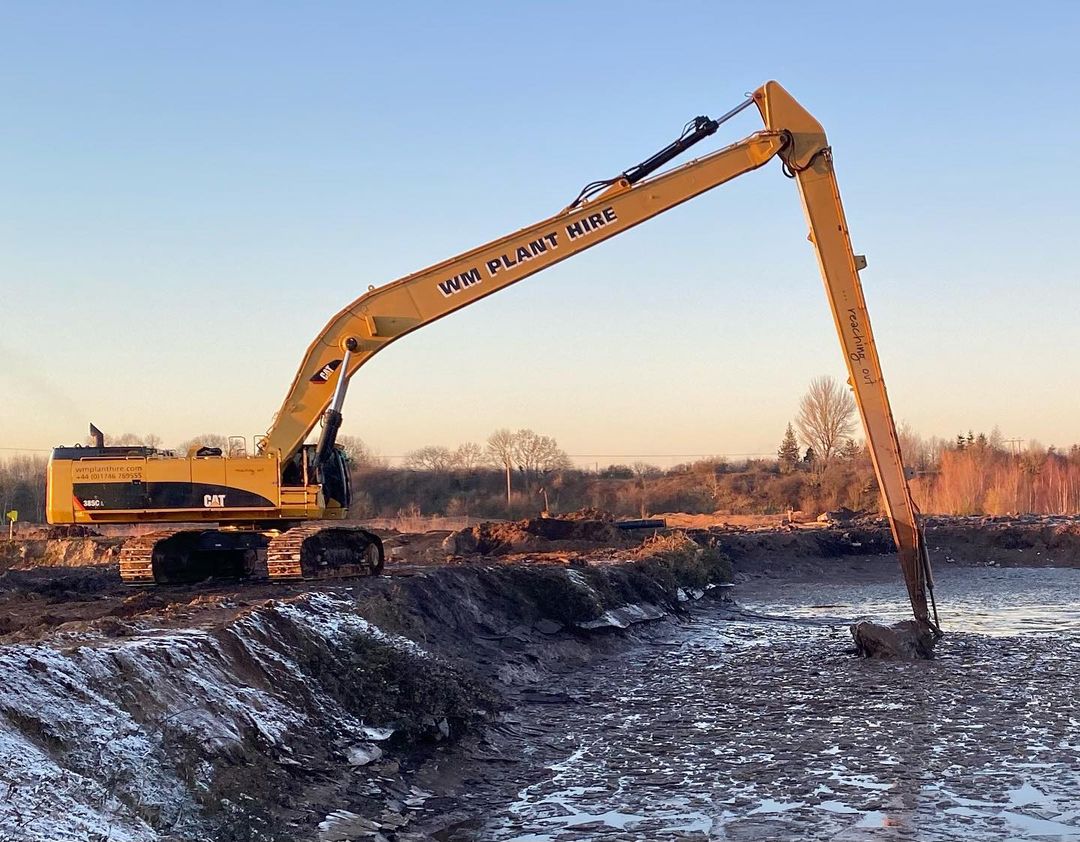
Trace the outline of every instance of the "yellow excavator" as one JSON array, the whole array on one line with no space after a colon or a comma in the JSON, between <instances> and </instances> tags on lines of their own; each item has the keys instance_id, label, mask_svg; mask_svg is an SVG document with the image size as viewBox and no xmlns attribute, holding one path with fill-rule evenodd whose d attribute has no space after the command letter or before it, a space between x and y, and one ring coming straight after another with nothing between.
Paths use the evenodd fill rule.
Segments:
<instances>
[{"instance_id":1,"label":"yellow excavator","mask_svg":"<svg viewBox=\"0 0 1080 842\"><path fill-rule=\"evenodd\" d=\"M547 219L364 294L334 316L311 345L271 426L249 455L241 439L230 448L196 447L181 455L148 447L105 446L102 434L92 427L93 445L55 448L48 467L47 519L54 524L177 524L130 539L121 550L121 577L128 583L192 581L209 576L251 575L287 579L380 573L385 560L379 537L359 528L324 524L345 519L351 497L348 463L336 442L347 385L359 367L398 338L629 229L778 157L783 173L797 182L871 455L916 620L925 628L939 634L927 548L910 491L858 273L867 262L853 253L834 172L832 153L822 126L777 83L771 80L720 118L698 117L688 123L679 138L646 160L616 176L587 185L567 208ZM668 171L656 172L751 104L759 109L766 129ZM322 419L317 443L304 443Z\"/></svg>"}]
</instances>

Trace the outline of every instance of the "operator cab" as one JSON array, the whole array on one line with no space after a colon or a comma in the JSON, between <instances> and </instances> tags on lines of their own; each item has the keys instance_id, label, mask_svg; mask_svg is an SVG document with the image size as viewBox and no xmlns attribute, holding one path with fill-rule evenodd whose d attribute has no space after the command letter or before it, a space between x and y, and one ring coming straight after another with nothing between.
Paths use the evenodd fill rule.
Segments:
<instances>
[{"instance_id":1,"label":"operator cab","mask_svg":"<svg viewBox=\"0 0 1080 842\"><path fill-rule=\"evenodd\" d=\"M320 465L317 456L317 444L305 444L288 460L282 464L281 481L283 487L300 487L314 485L321 486L326 506L347 508L351 498L351 487L347 457L342 447L334 446Z\"/></svg>"}]
</instances>

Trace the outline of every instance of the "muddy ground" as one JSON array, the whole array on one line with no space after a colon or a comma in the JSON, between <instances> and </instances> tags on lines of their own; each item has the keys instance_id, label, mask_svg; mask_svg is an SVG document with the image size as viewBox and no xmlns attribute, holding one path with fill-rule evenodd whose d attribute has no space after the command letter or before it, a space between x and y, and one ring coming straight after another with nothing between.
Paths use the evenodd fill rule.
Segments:
<instances>
[{"instance_id":1,"label":"muddy ground","mask_svg":"<svg viewBox=\"0 0 1080 842\"><path fill-rule=\"evenodd\" d=\"M582 685L594 669L661 643L672 630L716 615L730 579L737 596L885 582L901 593L888 531L877 523L828 528L702 529L649 540L607 532L538 535L504 526L488 529L499 541L462 540L447 533L384 534L391 558L383 578L336 583L264 584L213 582L186 587L128 589L118 583L114 538L22 542L0 555L0 793L0 840L373 839L407 842L423 839L516 838L511 821L504 833L477 824L513 767L524 782L547 777L569 744L560 726L559 708L586 696L600 706L604 689ZM1080 523L1043 518L1032 522L932 521L926 533L935 562L942 572L1020 567L1080 567ZM564 838L592 839L586 829Z\"/></svg>"},{"instance_id":2,"label":"muddy ground","mask_svg":"<svg viewBox=\"0 0 1080 842\"><path fill-rule=\"evenodd\" d=\"M271 598L292 597L314 590L338 591L342 585L300 583L238 584L228 581L205 583L189 587L131 588L119 583L117 561L121 536L59 540L27 539L10 545L0 541L0 641L27 641L58 627L111 618L152 617L172 627L230 617L229 603L243 606ZM412 576L438 568L475 565L569 565L633 560L636 548L654 532L623 533L602 522L587 523L566 538L540 519L524 524L496 524L472 530L467 542L447 531L409 534L380 529L390 559L385 574L391 578ZM715 546L732 561L735 582L761 578L804 578L822 581L847 580L895 549L884 523L842 525L831 527L700 528L688 530L701 544ZM1014 520L930 518L926 537L935 565L1074 566L1080 563L1080 520L1065 518ZM463 555L454 553L460 547L447 544L448 537L469 550Z\"/></svg>"}]
</instances>

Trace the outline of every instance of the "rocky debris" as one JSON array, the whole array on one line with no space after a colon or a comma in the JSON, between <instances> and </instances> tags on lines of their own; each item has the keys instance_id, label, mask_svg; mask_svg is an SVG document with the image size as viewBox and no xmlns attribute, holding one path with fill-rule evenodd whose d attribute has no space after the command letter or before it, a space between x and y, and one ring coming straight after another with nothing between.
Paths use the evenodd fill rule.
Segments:
<instances>
[{"instance_id":1,"label":"rocky debris","mask_svg":"<svg viewBox=\"0 0 1080 842\"><path fill-rule=\"evenodd\" d=\"M1006 567L1025 566L1080 567L1080 517L1030 515L1017 518L970 517L966 518L925 518L924 524L932 562L943 556L956 563Z\"/></svg>"},{"instance_id":2,"label":"rocky debris","mask_svg":"<svg viewBox=\"0 0 1080 842\"><path fill-rule=\"evenodd\" d=\"M442 547L443 540L452 533L448 530L432 530L422 533L403 533L381 529L378 533L383 540L384 550L389 561L393 562L431 564L441 564L445 562L447 553Z\"/></svg>"},{"instance_id":3,"label":"rocky debris","mask_svg":"<svg viewBox=\"0 0 1080 842\"><path fill-rule=\"evenodd\" d=\"M543 634L551 635L560 632L563 628L562 624L553 621L545 618L534 624L534 628Z\"/></svg>"},{"instance_id":4,"label":"rocky debris","mask_svg":"<svg viewBox=\"0 0 1080 842\"><path fill-rule=\"evenodd\" d=\"M319 842L350 842L357 839L377 839L382 835L377 832L381 829L381 824L361 816L348 810L341 809L330 812L318 826Z\"/></svg>"},{"instance_id":5,"label":"rocky debris","mask_svg":"<svg viewBox=\"0 0 1080 842\"><path fill-rule=\"evenodd\" d=\"M633 604L610 609L594 619L576 623L577 627L585 630L594 631L606 629L612 629L623 630L636 623L655 621L667 616L667 612L654 605L648 604Z\"/></svg>"},{"instance_id":6,"label":"rocky debris","mask_svg":"<svg viewBox=\"0 0 1080 842\"><path fill-rule=\"evenodd\" d=\"M913 620L908 620L889 626L882 625L868 621L864 621L851 625L850 629L859 655L866 658L912 660L928 660L933 658L936 639L931 631Z\"/></svg>"},{"instance_id":7,"label":"rocky debris","mask_svg":"<svg viewBox=\"0 0 1080 842\"><path fill-rule=\"evenodd\" d=\"M394 728L382 728L369 726L365 726L360 729L360 733L368 740L381 742L387 740L394 735Z\"/></svg>"},{"instance_id":8,"label":"rocky debris","mask_svg":"<svg viewBox=\"0 0 1080 842\"><path fill-rule=\"evenodd\" d=\"M383 750L374 744L366 743L350 747L345 754L349 765L354 766L363 766L379 759L383 756Z\"/></svg>"}]
</instances>

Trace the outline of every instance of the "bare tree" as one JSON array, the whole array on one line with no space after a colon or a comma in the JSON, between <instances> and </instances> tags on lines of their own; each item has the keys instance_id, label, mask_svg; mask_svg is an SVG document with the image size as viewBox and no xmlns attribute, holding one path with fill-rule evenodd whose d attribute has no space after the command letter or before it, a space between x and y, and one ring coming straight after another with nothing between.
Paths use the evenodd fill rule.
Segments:
<instances>
[{"instance_id":1,"label":"bare tree","mask_svg":"<svg viewBox=\"0 0 1080 842\"><path fill-rule=\"evenodd\" d=\"M855 402L849 392L829 376L821 376L811 381L808 391L801 399L799 412L795 422L800 437L806 446L813 449L818 466L823 470L837 453L845 440L854 433Z\"/></svg>"},{"instance_id":2,"label":"bare tree","mask_svg":"<svg viewBox=\"0 0 1080 842\"><path fill-rule=\"evenodd\" d=\"M487 442L486 452L488 461L506 472L507 504L511 502L511 478L514 467L519 468L527 484L532 477L558 470L562 470L570 467L570 460L566 453L559 448L555 439L549 436L540 435L529 429L521 429L515 432L502 428L492 433Z\"/></svg>"},{"instance_id":3,"label":"bare tree","mask_svg":"<svg viewBox=\"0 0 1080 842\"><path fill-rule=\"evenodd\" d=\"M452 467L459 470L472 471L479 467L484 461L484 451L481 446L473 442L465 442L457 447L453 452L452 457Z\"/></svg>"},{"instance_id":4,"label":"bare tree","mask_svg":"<svg viewBox=\"0 0 1080 842\"><path fill-rule=\"evenodd\" d=\"M662 475L661 470L657 466L640 461L635 461L632 466L633 472L639 483L641 493L640 500L640 516L643 520L647 517L648 503L648 480Z\"/></svg>"},{"instance_id":5,"label":"bare tree","mask_svg":"<svg viewBox=\"0 0 1080 842\"><path fill-rule=\"evenodd\" d=\"M384 468L388 465L386 459L375 453L360 437L352 435L338 435L337 444L343 448L347 458L352 466L356 468Z\"/></svg>"},{"instance_id":6,"label":"bare tree","mask_svg":"<svg viewBox=\"0 0 1080 842\"><path fill-rule=\"evenodd\" d=\"M506 488L507 506L511 504L511 479L515 456L514 451L514 434L508 429L502 428L495 431L489 436L486 446L487 457L492 464L505 470L506 480Z\"/></svg>"},{"instance_id":7,"label":"bare tree","mask_svg":"<svg viewBox=\"0 0 1080 842\"><path fill-rule=\"evenodd\" d=\"M569 458L558 446L556 440L552 437L538 434L530 429L521 429L513 434L513 446L512 450L516 463L527 479L535 475L569 467Z\"/></svg>"},{"instance_id":8,"label":"bare tree","mask_svg":"<svg viewBox=\"0 0 1080 842\"><path fill-rule=\"evenodd\" d=\"M5 513L12 510L16 510L20 521L39 522L45 520L44 507L46 492L45 474L47 461L43 456L22 454L0 460L0 524L6 524Z\"/></svg>"},{"instance_id":9,"label":"bare tree","mask_svg":"<svg viewBox=\"0 0 1080 842\"><path fill-rule=\"evenodd\" d=\"M908 422L904 420L897 432L901 448L901 452L905 467L917 471L927 471L933 462L929 445L922 437Z\"/></svg>"},{"instance_id":10,"label":"bare tree","mask_svg":"<svg viewBox=\"0 0 1080 842\"><path fill-rule=\"evenodd\" d=\"M718 502L721 490L720 476L728 470L728 466L725 457L708 457L704 459L695 461L691 466L691 472L700 478L704 488L713 502Z\"/></svg>"},{"instance_id":11,"label":"bare tree","mask_svg":"<svg viewBox=\"0 0 1080 842\"><path fill-rule=\"evenodd\" d=\"M435 472L445 472L451 467L454 457L448 448L441 446L427 446L416 450L411 451L405 455L404 462L405 467L412 470L427 470Z\"/></svg>"}]
</instances>

